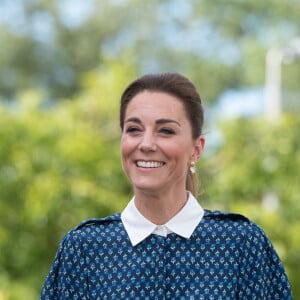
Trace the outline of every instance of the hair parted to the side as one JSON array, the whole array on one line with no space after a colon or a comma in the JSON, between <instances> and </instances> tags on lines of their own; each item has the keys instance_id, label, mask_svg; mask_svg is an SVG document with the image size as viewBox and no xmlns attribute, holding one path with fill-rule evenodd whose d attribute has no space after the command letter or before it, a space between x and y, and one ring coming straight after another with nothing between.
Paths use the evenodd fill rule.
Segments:
<instances>
[{"instance_id":1,"label":"hair parted to the side","mask_svg":"<svg viewBox=\"0 0 300 300\"><path fill-rule=\"evenodd\" d=\"M192 136L194 140L201 135L204 119L204 114L200 96L194 85L189 79L182 75L177 73L158 73L156 74L147 74L135 80L127 86L121 97L120 112L120 128L123 130L125 116L127 107L130 101L138 94L146 90L148 91L165 93L173 96L180 100L183 104L192 128ZM196 197L198 194L198 180L197 173L193 173L188 171L186 183L186 189L192 192Z\"/></svg>"}]
</instances>

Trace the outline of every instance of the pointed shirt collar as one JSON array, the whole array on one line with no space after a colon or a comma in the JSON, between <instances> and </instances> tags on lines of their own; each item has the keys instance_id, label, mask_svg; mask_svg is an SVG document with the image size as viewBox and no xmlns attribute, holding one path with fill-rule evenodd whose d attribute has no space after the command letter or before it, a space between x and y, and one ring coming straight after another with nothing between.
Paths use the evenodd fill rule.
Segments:
<instances>
[{"instance_id":1,"label":"pointed shirt collar","mask_svg":"<svg viewBox=\"0 0 300 300\"><path fill-rule=\"evenodd\" d=\"M132 244L134 246L141 242L151 234L151 233L165 235L168 233L174 232L178 235L187 239L191 236L197 226L203 217L204 211L201 206L192 194L189 192L188 200L184 207L171 219L167 223L163 225L157 225L153 223L147 219L140 213L136 207L134 202L134 198L129 202L127 206L121 214L121 219ZM165 230L165 234L161 232Z\"/></svg>"}]
</instances>

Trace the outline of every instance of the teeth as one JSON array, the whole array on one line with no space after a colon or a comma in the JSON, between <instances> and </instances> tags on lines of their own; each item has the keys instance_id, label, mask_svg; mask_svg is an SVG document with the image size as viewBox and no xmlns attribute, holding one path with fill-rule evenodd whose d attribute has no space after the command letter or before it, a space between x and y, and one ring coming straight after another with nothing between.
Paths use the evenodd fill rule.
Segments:
<instances>
[{"instance_id":1,"label":"teeth","mask_svg":"<svg viewBox=\"0 0 300 300\"><path fill-rule=\"evenodd\" d=\"M137 164L137 166L145 168L157 168L163 166L163 163L161 162L154 162L146 161L148 162L144 161L138 161Z\"/></svg>"}]
</instances>

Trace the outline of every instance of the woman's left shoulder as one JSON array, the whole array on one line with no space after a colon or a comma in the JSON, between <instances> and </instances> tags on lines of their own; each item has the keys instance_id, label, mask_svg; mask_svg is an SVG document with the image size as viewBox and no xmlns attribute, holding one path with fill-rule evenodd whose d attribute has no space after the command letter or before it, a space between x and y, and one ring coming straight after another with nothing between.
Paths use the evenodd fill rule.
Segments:
<instances>
[{"instance_id":1,"label":"woman's left shoulder","mask_svg":"<svg viewBox=\"0 0 300 300\"><path fill-rule=\"evenodd\" d=\"M260 226L245 216L241 214L234 213L221 211L205 210L204 216L203 218L206 223L216 228L221 228L226 231L226 230L234 232L239 232L243 235L247 235L260 237L264 239L266 238L266 235Z\"/></svg>"}]
</instances>

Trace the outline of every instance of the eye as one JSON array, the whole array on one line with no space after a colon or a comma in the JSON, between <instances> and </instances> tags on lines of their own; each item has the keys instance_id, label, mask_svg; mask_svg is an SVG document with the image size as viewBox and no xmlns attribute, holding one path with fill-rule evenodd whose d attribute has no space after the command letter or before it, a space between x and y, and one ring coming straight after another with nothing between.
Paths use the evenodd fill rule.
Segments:
<instances>
[{"instance_id":1,"label":"eye","mask_svg":"<svg viewBox=\"0 0 300 300\"><path fill-rule=\"evenodd\" d=\"M124 130L126 131L124 132L129 133L135 133L141 131L138 127L134 126L130 126Z\"/></svg>"},{"instance_id":2,"label":"eye","mask_svg":"<svg viewBox=\"0 0 300 300\"><path fill-rule=\"evenodd\" d=\"M171 135L175 134L175 131L173 129L169 128L162 128L161 127L160 132L166 135Z\"/></svg>"}]
</instances>

